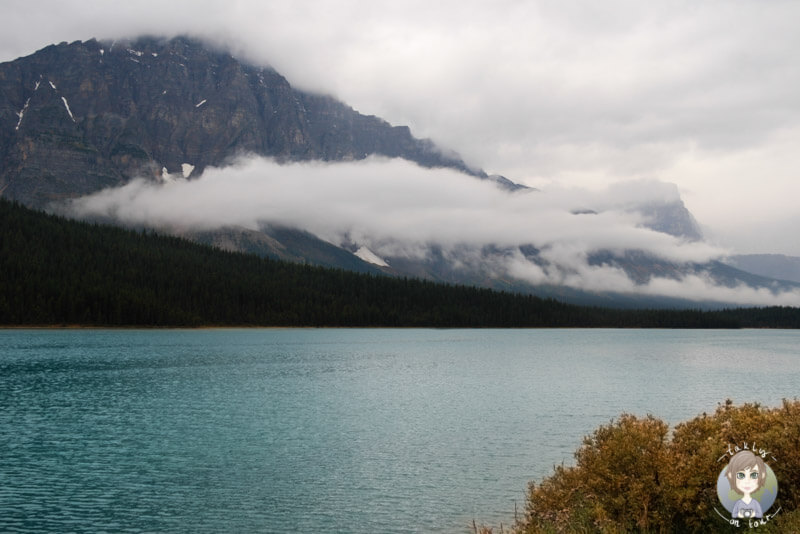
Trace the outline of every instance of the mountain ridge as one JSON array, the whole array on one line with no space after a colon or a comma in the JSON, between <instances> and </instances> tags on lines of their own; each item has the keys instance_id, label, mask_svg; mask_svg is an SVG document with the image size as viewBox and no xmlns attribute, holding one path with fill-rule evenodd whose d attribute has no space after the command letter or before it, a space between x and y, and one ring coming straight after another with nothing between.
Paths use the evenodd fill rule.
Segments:
<instances>
[{"instance_id":1,"label":"mountain ridge","mask_svg":"<svg viewBox=\"0 0 800 534\"><path fill-rule=\"evenodd\" d=\"M765 277L797 283L800 283L800 257L778 254L741 254L734 255L726 259L726 263L733 267Z\"/></svg>"},{"instance_id":2,"label":"mountain ridge","mask_svg":"<svg viewBox=\"0 0 800 534\"><path fill-rule=\"evenodd\" d=\"M122 184L139 175L158 180L168 175L199 176L208 166L221 166L245 152L287 161L320 160L324 161L357 160L373 154L407 159L428 167L449 167L480 178L488 178L485 172L469 168L458 156L446 153L429 140L414 138L407 126L394 126L377 117L361 114L329 96L303 92L292 88L286 79L270 67L255 67L236 60L231 54L188 37L165 39L145 37L130 41L100 42L95 39L47 46L33 55L0 65L0 189L4 196L41 208L51 202Z\"/></svg>"}]
</instances>

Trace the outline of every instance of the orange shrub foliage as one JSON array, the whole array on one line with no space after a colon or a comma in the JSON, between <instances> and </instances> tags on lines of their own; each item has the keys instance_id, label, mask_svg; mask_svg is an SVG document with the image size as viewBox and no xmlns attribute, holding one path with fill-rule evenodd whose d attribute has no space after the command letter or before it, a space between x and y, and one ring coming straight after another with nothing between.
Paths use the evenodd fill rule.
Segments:
<instances>
[{"instance_id":1,"label":"orange shrub foliage","mask_svg":"<svg viewBox=\"0 0 800 534\"><path fill-rule=\"evenodd\" d=\"M668 424L652 416L642 418L627 414L595 430L575 453L575 466L558 466L550 477L530 485L525 517L517 526L517 531L525 534L589 532L616 533L639 532L677 533L706 532L732 532L742 530L729 525L716 511L725 511L717 498L716 479L727 463L725 457L730 447L753 445L768 452L767 462L778 479L778 497L769 512L781 511L758 530L762 532L800 532L800 400L784 400L781 407L765 408L757 404L746 404L737 407L729 400L719 406L713 415L704 414L676 426L670 439Z\"/></svg>"}]
</instances>

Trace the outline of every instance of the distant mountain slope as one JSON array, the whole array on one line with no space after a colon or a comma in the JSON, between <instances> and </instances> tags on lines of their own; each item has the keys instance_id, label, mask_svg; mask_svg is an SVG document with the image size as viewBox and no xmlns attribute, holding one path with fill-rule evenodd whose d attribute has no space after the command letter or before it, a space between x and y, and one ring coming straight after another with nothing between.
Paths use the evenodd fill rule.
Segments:
<instances>
[{"instance_id":1,"label":"distant mountain slope","mask_svg":"<svg viewBox=\"0 0 800 534\"><path fill-rule=\"evenodd\" d=\"M728 258L727 263L736 268L758 275L775 279L800 283L800 257L796 257L776 254L752 254L750 255L735 255Z\"/></svg>"},{"instance_id":2,"label":"distant mountain slope","mask_svg":"<svg viewBox=\"0 0 800 534\"><path fill-rule=\"evenodd\" d=\"M76 42L49 46L31 55L0 66L0 195L33 206L45 206L51 201L83 195L143 175L164 179L167 175L198 176L207 166L219 166L240 153L252 153L284 160L358 160L372 154L405 158L427 167L445 166L488 179L484 172L469 169L458 156L446 155L430 141L414 138L406 126L393 126L379 118L361 114L330 97L297 91L274 69L251 66L195 40L181 37L168 40L144 38L129 42Z\"/></svg>"},{"instance_id":3,"label":"distant mountain slope","mask_svg":"<svg viewBox=\"0 0 800 534\"><path fill-rule=\"evenodd\" d=\"M241 252L274 259L327 267L334 267L356 272L377 274L387 272L377 266L362 259L349 251L326 242L307 232L283 227L266 227L259 231L237 228L226 228L213 231L189 231L181 234L184 238L233 252Z\"/></svg>"}]
</instances>

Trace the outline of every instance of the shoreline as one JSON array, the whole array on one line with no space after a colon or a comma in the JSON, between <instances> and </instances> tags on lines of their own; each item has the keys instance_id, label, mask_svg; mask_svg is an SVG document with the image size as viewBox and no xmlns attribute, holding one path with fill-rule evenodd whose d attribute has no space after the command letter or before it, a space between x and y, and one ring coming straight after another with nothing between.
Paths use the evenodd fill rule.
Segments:
<instances>
[{"instance_id":1,"label":"shoreline","mask_svg":"<svg viewBox=\"0 0 800 534\"><path fill-rule=\"evenodd\" d=\"M234 325L202 325L198 326L174 325L98 325L66 324L64 325L0 325L0 330L209 330L242 329L278 330L295 329L390 329L394 330L413 329L438 330L584 330L760 330L793 331L800 329L784 327L739 327L735 328L717 327L706 327L702 328L688 327L647 327L577 326L522 326L518 327L474 326L469 327L461 326L444 327L440 326L330 326L322 325L318 326Z\"/></svg>"}]
</instances>

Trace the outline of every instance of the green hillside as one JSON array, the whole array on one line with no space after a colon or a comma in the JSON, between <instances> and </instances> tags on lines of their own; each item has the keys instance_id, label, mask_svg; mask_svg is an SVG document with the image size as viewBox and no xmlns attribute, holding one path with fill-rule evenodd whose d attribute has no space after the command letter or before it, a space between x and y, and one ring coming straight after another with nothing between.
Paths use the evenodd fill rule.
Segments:
<instances>
[{"instance_id":1,"label":"green hillside","mask_svg":"<svg viewBox=\"0 0 800 534\"><path fill-rule=\"evenodd\" d=\"M74 221L32 210L0 198L0 325L186 326L233 325L284 326L487 327L750 327L800 327L800 310L792 308L747 309L715 312L660 310L615 310L567 305L554 300L461 286L450 286L423 281L357 273L277 261L239 253L233 253L158 234Z\"/></svg>"}]
</instances>

